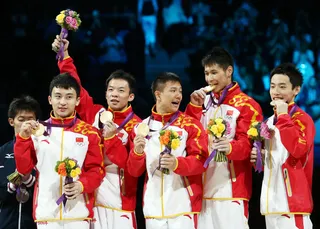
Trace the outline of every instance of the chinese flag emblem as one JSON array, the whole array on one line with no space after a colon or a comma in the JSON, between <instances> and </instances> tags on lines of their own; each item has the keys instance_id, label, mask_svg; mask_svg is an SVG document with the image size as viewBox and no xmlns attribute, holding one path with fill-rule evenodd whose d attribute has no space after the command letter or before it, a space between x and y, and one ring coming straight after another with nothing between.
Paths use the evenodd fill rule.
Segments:
<instances>
[{"instance_id":1,"label":"chinese flag emblem","mask_svg":"<svg viewBox=\"0 0 320 229\"><path fill-rule=\"evenodd\" d=\"M76 137L76 141L77 143L81 143L85 140L81 137Z\"/></svg>"},{"instance_id":2,"label":"chinese flag emblem","mask_svg":"<svg viewBox=\"0 0 320 229\"><path fill-rule=\"evenodd\" d=\"M228 116L232 116L233 114L233 110L227 110L226 116L227 115Z\"/></svg>"}]
</instances>

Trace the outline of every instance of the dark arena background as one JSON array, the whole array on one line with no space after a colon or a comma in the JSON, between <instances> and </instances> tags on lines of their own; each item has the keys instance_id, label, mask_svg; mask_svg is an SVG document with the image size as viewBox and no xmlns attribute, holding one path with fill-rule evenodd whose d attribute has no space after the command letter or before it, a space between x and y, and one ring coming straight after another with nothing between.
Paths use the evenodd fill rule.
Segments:
<instances>
[{"instance_id":1,"label":"dark arena background","mask_svg":"<svg viewBox=\"0 0 320 229\"><path fill-rule=\"evenodd\" d=\"M60 11L69 8L79 12L82 22L78 32L69 32L70 47L69 52L74 59L83 84L97 103L106 105L104 81L113 70L121 68L133 74L138 81L136 97L132 104L135 111L142 119L147 117L154 102L151 93L150 86L153 79L159 72L170 71L177 73L183 81L183 102L180 110L184 110L192 91L205 85L203 69L201 65L201 57L215 45L223 46L232 54L235 60L234 78L245 92L254 98L261 104L265 117L270 116L273 112L269 102L269 74L272 68L282 62L293 62L303 72L305 88L297 99L297 103L313 118L317 128L317 134L315 140L315 160L313 182L314 211L311 216L314 228L320 228L320 119L320 89L319 85L320 67L320 19L317 1L305 0L241 0L154 0L156 5L149 13L154 16L147 19L139 4L143 2L139 0L41 1L18 1L4 1L2 12L1 50L2 56L2 73L0 87L0 123L1 145L13 138L13 131L7 120L7 111L10 100L22 94L28 94L36 98L41 104L43 112L42 118L46 119L50 111L48 100L49 83L54 75L59 73L54 53L51 48L51 44L61 29L54 20ZM264 217L260 215L259 203L262 175L254 172L253 195L250 201L249 224L251 229L265 229ZM137 218L140 229L145 228L141 205L142 185L143 178L141 178L138 195Z\"/></svg>"}]
</instances>

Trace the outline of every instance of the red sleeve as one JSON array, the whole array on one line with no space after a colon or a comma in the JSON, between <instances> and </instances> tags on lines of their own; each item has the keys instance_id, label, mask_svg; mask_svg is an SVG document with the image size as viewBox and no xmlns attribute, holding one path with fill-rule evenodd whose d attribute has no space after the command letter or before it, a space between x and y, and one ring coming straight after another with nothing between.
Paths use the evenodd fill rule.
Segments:
<instances>
[{"instance_id":1,"label":"red sleeve","mask_svg":"<svg viewBox=\"0 0 320 229\"><path fill-rule=\"evenodd\" d=\"M124 146L122 142L115 134L113 137L104 139L104 145L106 154L111 162L115 164L119 167L121 168L125 168L128 157L128 151L125 145Z\"/></svg>"},{"instance_id":2,"label":"red sleeve","mask_svg":"<svg viewBox=\"0 0 320 229\"><path fill-rule=\"evenodd\" d=\"M88 149L85 160L83 165L82 172L79 179L83 186L83 192L86 193L92 193L95 189L99 187L105 175L105 170L103 160L103 147L101 138L97 130L95 131L90 131L89 138L89 144Z\"/></svg>"},{"instance_id":3,"label":"red sleeve","mask_svg":"<svg viewBox=\"0 0 320 229\"><path fill-rule=\"evenodd\" d=\"M201 120L202 112L202 106L199 106L195 105L190 102L187 106L185 111L185 115L186 114L200 121Z\"/></svg>"},{"instance_id":4,"label":"red sleeve","mask_svg":"<svg viewBox=\"0 0 320 229\"><path fill-rule=\"evenodd\" d=\"M76 79L79 84L81 88L80 95L80 103L76 108L77 113L78 113L82 120L92 125L95 121L95 117L98 112L103 108L103 106L98 104L94 104L93 99L89 94L88 91L83 88L81 84L81 81L77 72L77 70L75 66L71 57L69 57L57 63L61 73L69 73Z\"/></svg>"},{"instance_id":5,"label":"red sleeve","mask_svg":"<svg viewBox=\"0 0 320 229\"><path fill-rule=\"evenodd\" d=\"M248 137L247 132L249 129L252 122L259 121L259 122L263 121L262 111L260 106L256 103L254 103L249 101L253 99L249 99L246 103L241 103L241 107L239 116L237 120L236 127L236 131L234 139L230 143L230 152L225 153L229 160L246 160L250 157L251 151L253 146Z\"/></svg>"},{"instance_id":6,"label":"red sleeve","mask_svg":"<svg viewBox=\"0 0 320 229\"><path fill-rule=\"evenodd\" d=\"M129 156L127 162L127 169L130 175L134 177L139 177L145 172L146 168L146 157L145 153L141 154L141 155L134 152L134 147L133 140L135 136L135 134L133 130L131 133L129 142L130 150Z\"/></svg>"},{"instance_id":7,"label":"red sleeve","mask_svg":"<svg viewBox=\"0 0 320 229\"><path fill-rule=\"evenodd\" d=\"M35 150L34 144L31 137L27 138L28 139L23 138L18 134L16 137L16 141L14 145L14 154L16 165L17 171L23 175L31 173L37 163L36 151Z\"/></svg>"},{"instance_id":8,"label":"red sleeve","mask_svg":"<svg viewBox=\"0 0 320 229\"><path fill-rule=\"evenodd\" d=\"M188 133L188 138L186 143L186 147L187 157L177 157L177 166L174 172L182 176L189 176L201 174L205 171L203 165L208 156L208 137L200 122L190 117L186 117L183 122L182 126Z\"/></svg>"},{"instance_id":9,"label":"red sleeve","mask_svg":"<svg viewBox=\"0 0 320 229\"><path fill-rule=\"evenodd\" d=\"M134 115L134 116L124 127L125 130L128 134L128 141L126 145L123 145L121 139L116 136L116 135L112 137L107 139L106 137L104 140L104 145L106 154L111 162L115 164L119 167L122 168L126 168L128 156L131 148L130 144L130 136L134 127L137 123L141 122L141 120L138 116Z\"/></svg>"},{"instance_id":10,"label":"red sleeve","mask_svg":"<svg viewBox=\"0 0 320 229\"><path fill-rule=\"evenodd\" d=\"M312 147L314 142L315 134L315 127L313 121L305 114L298 113L295 117L295 114L292 118L287 114L282 114L278 116L278 120L276 126L280 133L281 141L287 150L294 158L298 159L307 155Z\"/></svg>"}]
</instances>

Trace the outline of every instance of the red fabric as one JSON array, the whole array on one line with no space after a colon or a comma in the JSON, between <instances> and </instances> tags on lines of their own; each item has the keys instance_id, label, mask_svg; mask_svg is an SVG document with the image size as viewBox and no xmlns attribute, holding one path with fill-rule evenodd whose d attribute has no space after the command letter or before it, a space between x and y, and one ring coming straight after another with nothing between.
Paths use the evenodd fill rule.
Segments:
<instances>
[{"instance_id":1,"label":"red fabric","mask_svg":"<svg viewBox=\"0 0 320 229\"><path fill-rule=\"evenodd\" d=\"M302 110L299 107L291 117L286 114L279 115L276 125L280 133L281 141L289 153L289 156L286 161L282 166L283 177L286 189L290 212L304 212L311 213L313 208L312 189L313 164L314 158L314 148L315 126L311 117ZM287 174L285 174L284 170L287 170ZM292 190L289 195L288 190ZM290 106L289 111L291 110L292 106Z\"/></svg>"},{"instance_id":2,"label":"red fabric","mask_svg":"<svg viewBox=\"0 0 320 229\"><path fill-rule=\"evenodd\" d=\"M241 91L241 90L238 84L236 84L231 88L229 89L225 98L222 103L223 104L228 105L237 109L240 113L236 124L236 131L234 139L230 142L231 146L231 152L227 156L231 163L232 160L236 179L231 182L232 184L233 198L244 198L248 199L251 197L252 187L252 165L250 162L250 155L252 147L252 143L248 137L247 132L252 122L257 121L263 121L262 111L260 105L253 99ZM202 116L202 107L196 106L188 103L186 110L186 114L190 115L198 120L200 120ZM229 164L229 171L231 171L230 163Z\"/></svg>"},{"instance_id":3,"label":"red fabric","mask_svg":"<svg viewBox=\"0 0 320 229\"><path fill-rule=\"evenodd\" d=\"M176 126L186 130L188 133L188 137L186 146L187 156L185 157L177 157L178 163L175 173L186 177L193 192L192 197L189 192L190 200L192 204L192 211L197 212L201 211L202 201L202 174L204 170L203 164L208 156L207 144L208 144L207 136L200 122L189 116L188 116L181 112L180 111L177 118L171 126ZM133 141L135 134L133 131L130 138L131 145L132 145L130 154L128 160L128 169L131 175L138 177L143 174L146 169L146 154L138 155L134 152L133 147ZM167 123L174 114L158 115L153 108L152 114L155 120Z\"/></svg>"},{"instance_id":4,"label":"red fabric","mask_svg":"<svg viewBox=\"0 0 320 229\"><path fill-rule=\"evenodd\" d=\"M294 215L296 227L299 229L304 229L303 216L304 215Z\"/></svg>"},{"instance_id":5,"label":"red fabric","mask_svg":"<svg viewBox=\"0 0 320 229\"><path fill-rule=\"evenodd\" d=\"M81 118L81 119L90 124L94 124L96 114L103 108L103 106L98 104L94 104L93 98L89 95L88 91L84 89L81 85L81 81L78 75L77 70L74 64L73 65L73 60L71 57L57 63L60 70L60 73L70 73L77 81L80 85L81 86L80 97L80 103L76 108L77 113L78 113Z\"/></svg>"}]
</instances>

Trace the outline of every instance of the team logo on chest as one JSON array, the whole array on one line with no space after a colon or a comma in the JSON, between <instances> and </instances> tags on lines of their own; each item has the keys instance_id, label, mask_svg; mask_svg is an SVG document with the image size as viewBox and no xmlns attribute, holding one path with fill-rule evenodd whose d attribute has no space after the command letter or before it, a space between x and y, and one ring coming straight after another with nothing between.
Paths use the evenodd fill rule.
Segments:
<instances>
[{"instance_id":1,"label":"team logo on chest","mask_svg":"<svg viewBox=\"0 0 320 229\"><path fill-rule=\"evenodd\" d=\"M83 137L76 137L75 142L76 140L76 144L80 146L84 146L84 141Z\"/></svg>"},{"instance_id":2,"label":"team logo on chest","mask_svg":"<svg viewBox=\"0 0 320 229\"><path fill-rule=\"evenodd\" d=\"M7 159L14 158L14 153L9 153L5 155L6 160Z\"/></svg>"},{"instance_id":3,"label":"team logo on chest","mask_svg":"<svg viewBox=\"0 0 320 229\"><path fill-rule=\"evenodd\" d=\"M226 119L227 119L231 120L233 115L233 110L227 110L226 113L226 117L225 115Z\"/></svg>"}]
</instances>

